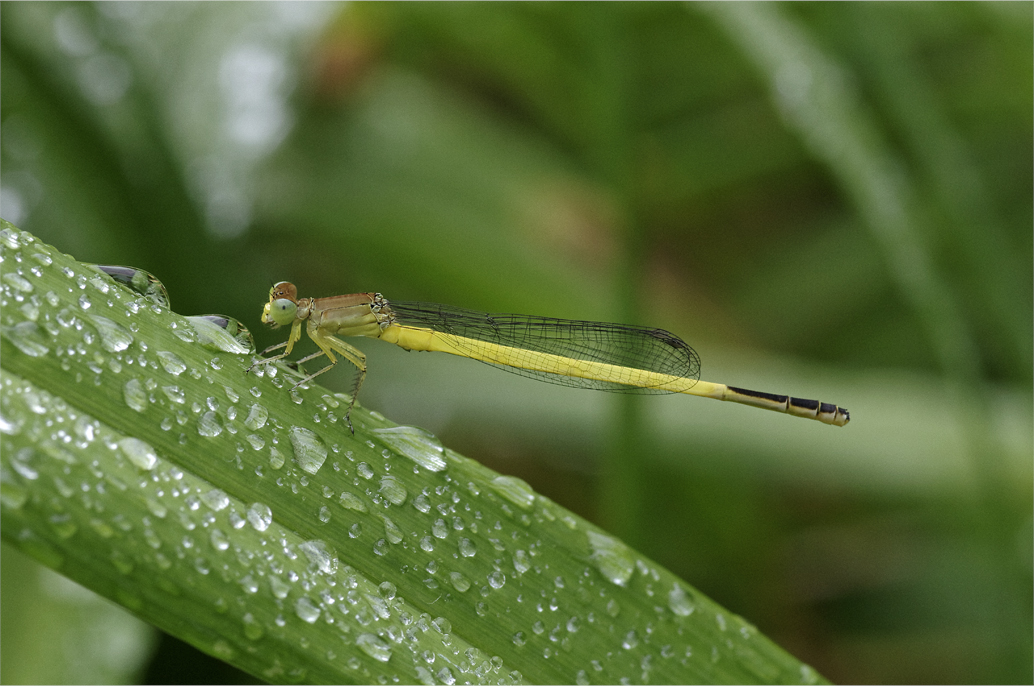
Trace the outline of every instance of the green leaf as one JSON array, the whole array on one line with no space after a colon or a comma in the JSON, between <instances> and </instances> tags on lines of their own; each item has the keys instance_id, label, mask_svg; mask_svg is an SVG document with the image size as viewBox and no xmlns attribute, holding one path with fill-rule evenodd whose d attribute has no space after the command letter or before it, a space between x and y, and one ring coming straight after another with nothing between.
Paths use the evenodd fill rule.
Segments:
<instances>
[{"instance_id":1,"label":"green leaf","mask_svg":"<svg viewBox=\"0 0 1034 686\"><path fill-rule=\"evenodd\" d=\"M3 539L81 584L121 604L147 621L260 678L282 682L727 682L817 681L821 678L737 617L626 545L533 491L521 479L497 474L446 448L421 428L396 426L357 406L351 436L342 417L349 398L317 387L292 393L285 384L286 368L268 367L244 374L254 358L233 340L221 341L149 296L133 291L4 222L0 232L0 360Z\"/></svg>"}]
</instances>

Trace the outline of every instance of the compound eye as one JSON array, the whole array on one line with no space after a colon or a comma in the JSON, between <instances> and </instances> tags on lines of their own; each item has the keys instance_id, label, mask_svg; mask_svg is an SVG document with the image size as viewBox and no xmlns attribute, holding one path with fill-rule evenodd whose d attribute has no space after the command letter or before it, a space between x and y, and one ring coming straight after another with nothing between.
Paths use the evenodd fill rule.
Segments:
<instances>
[{"instance_id":1,"label":"compound eye","mask_svg":"<svg viewBox=\"0 0 1034 686\"><path fill-rule=\"evenodd\" d=\"M269 318L275 323L280 326L285 326L293 323L297 310L297 305L294 301L284 298L271 301L270 305Z\"/></svg>"}]
</instances>

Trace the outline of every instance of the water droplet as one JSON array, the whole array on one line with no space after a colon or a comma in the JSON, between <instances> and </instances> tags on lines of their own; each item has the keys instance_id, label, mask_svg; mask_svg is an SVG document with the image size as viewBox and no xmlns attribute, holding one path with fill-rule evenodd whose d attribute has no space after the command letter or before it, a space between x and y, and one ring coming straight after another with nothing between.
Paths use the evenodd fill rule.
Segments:
<instances>
[{"instance_id":1,"label":"water droplet","mask_svg":"<svg viewBox=\"0 0 1034 686\"><path fill-rule=\"evenodd\" d=\"M183 390L177 386L172 385L170 386L163 386L161 389L169 400L177 404L185 404L185 394Z\"/></svg>"},{"instance_id":2,"label":"water droplet","mask_svg":"<svg viewBox=\"0 0 1034 686\"><path fill-rule=\"evenodd\" d=\"M634 628L627 633L622 641L622 647L627 650L631 650L638 646L639 642L639 637L638 633Z\"/></svg>"},{"instance_id":3,"label":"water droplet","mask_svg":"<svg viewBox=\"0 0 1034 686\"><path fill-rule=\"evenodd\" d=\"M3 275L3 281L22 293L30 293L33 291L33 287L31 283L18 273L13 272L9 272Z\"/></svg>"},{"instance_id":4,"label":"water droplet","mask_svg":"<svg viewBox=\"0 0 1034 686\"><path fill-rule=\"evenodd\" d=\"M420 539L419 544L420 548L426 552L434 552L434 540L429 536L425 536Z\"/></svg>"},{"instance_id":5,"label":"water droplet","mask_svg":"<svg viewBox=\"0 0 1034 686\"><path fill-rule=\"evenodd\" d=\"M393 476L388 475L381 478L380 483L380 493L391 503L396 506L404 504L408 496L408 492L403 484L400 480Z\"/></svg>"},{"instance_id":6,"label":"water droplet","mask_svg":"<svg viewBox=\"0 0 1034 686\"><path fill-rule=\"evenodd\" d=\"M462 556L467 558L475 556L477 552L476 544L468 538L461 538L458 545L459 551Z\"/></svg>"},{"instance_id":7,"label":"water droplet","mask_svg":"<svg viewBox=\"0 0 1034 686\"><path fill-rule=\"evenodd\" d=\"M165 307L169 306L168 294L163 284L151 274L143 270L124 266L90 265L92 269L105 273L114 280L140 295L144 296L156 304Z\"/></svg>"},{"instance_id":8,"label":"water droplet","mask_svg":"<svg viewBox=\"0 0 1034 686\"><path fill-rule=\"evenodd\" d=\"M268 412L265 407L257 403L251 405L248 416L244 421L245 426L253 431L258 430L265 426L268 418Z\"/></svg>"},{"instance_id":9,"label":"water droplet","mask_svg":"<svg viewBox=\"0 0 1034 686\"><path fill-rule=\"evenodd\" d=\"M517 550L513 556L513 565L518 574L523 574L531 568L531 561L526 551L522 550Z\"/></svg>"},{"instance_id":10,"label":"water droplet","mask_svg":"<svg viewBox=\"0 0 1034 686\"><path fill-rule=\"evenodd\" d=\"M295 602L295 611L297 616L307 623L312 624L318 619L321 613L320 608L313 603L308 597L302 596Z\"/></svg>"},{"instance_id":11,"label":"water droplet","mask_svg":"<svg viewBox=\"0 0 1034 686\"><path fill-rule=\"evenodd\" d=\"M67 539L74 535L78 530L78 526L69 514L65 513L51 515L47 520L58 537L62 539Z\"/></svg>"},{"instance_id":12,"label":"water droplet","mask_svg":"<svg viewBox=\"0 0 1034 686\"><path fill-rule=\"evenodd\" d=\"M694 612L695 608L695 604L691 596L679 585L675 584L668 595L668 601L669 607L677 616L688 616Z\"/></svg>"},{"instance_id":13,"label":"water droplet","mask_svg":"<svg viewBox=\"0 0 1034 686\"><path fill-rule=\"evenodd\" d=\"M491 481L490 485L494 491L515 505L525 510L531 509L534 504L535 498L535 494L531 486L521 479L511 476L498 476Z\"/></svg>"},{"instance_id":14,"label":"water droplet","mask_svg":"<svg viewBox=\"0 0 1034 686\"><path fill-rule=\"evenodd\" d=\"M443 519L438 518L432 525L432 533L436 538L443 539L447 537L448 533L448 529Z\"/></svg>"},{"instance_id":15,"label":"water droplet","mask_svg":"<svg viewBox=\"0 0 1034 686\"><path fill-rule=\"evenodd\" d=\"M248 509L247 514L247 518L252 527L258 531L265 531L272 522L272 511L268 506L262 503L253 503Z\"/></svg>"},{"instance_id":16,"label":"water droplet","mask_svg":"<svg viewBox=\"0 0 1034 686\"><path fill-rule=\"evenodd\" d=\"M277 576L271 575L269 578L269 582L271 591L275 597L282 600L282 599L286 598L290 590L290 586Z\"/></svg>"},{"instance_id":17,"label":"water droplet","mask_svg":"<svg viewBox=\"0 0 1034 686\"><path fill-rule=\"evenodd\" d=\"M251 352L247 345L243 345L226 329L222 327L218 321L210 319L213 315L185 317L193 328L196 338L196 342L207 349L240 355L245 355ZM225 320L230 318L221 318Z\"/></svg>"},{"instance_id":18,"label":"water droplet","mask_svg":"<svg viewBox=\"0 0 1034 686\"><path fill-rule=\"evenodd\" d=\"M591 530L587 532L590 545L592 549L592 558L598 570L610 581L619 586L626 586L635 570L635 561L632 551L618 540L598 532Z\"/></svg>"},{"instance_id":19,"label":"water droplet","mask_svg":"<svg viewBox=\"0 0 1034 686\"><path fill-rule=\"evenodd\" d=\"M469 579L459 572L450 572L449 577L450 581L455 589L460 592L466 592L471 586Z\"/></svg>"},{"instance_id":20,"label":"water droplet","mask_svg":"<svg viewBox=\"0 0 1034 686\"><path fill-rule=\"evenodd\" d=\"M294 450L295 460L302 469L308 473L315 475L322 466L328 454L328 449L318 435L308 429L300 427L290 427L289 434L291 443Z\"/></svg>"},{"instance_id":21,"label":"water droplet","mask_svg":"<svg viewBox=\"0 0 1034 686\"><path fill-rule=\"evenodd\" d=\"M50 351L43 338L40 328L34 321L23 321L11 327L4 327L1 334L6 338L22 352L31 357L42 357Z\"/></svg>"},{"instance_id":22,"label":"water droplet","mask_svg":"<svg viewBox=\"0 0 1034 686\"><path fill-rule=\"evenodd\" d=\"M174 334L181 340L188 343L194 343L197 339L197 335L192 328L178 321L174 321L170 323L170 327Z\"/></svg>"},{"instance_id":23,"label":"water droplet","mask_svg":"<svg viewBox=\"0 0 1034 686\"><path fill-rule=\"evenodd\" d=\"M21 431L24 425L23 421L6 415L0 414L0 434L11 435L18 435Z\"/></svg>"},{"instance_id":24,"label":"water droplet","mask_svg":"<svg viewBox=\"0 0 1034 686\"><path fill-rule=\"evenodd\" d=\"M210 541L215 549L219 551L224 551L228 549L230 545L230 542L225 533L218 529L213 529L210 533Z\"/></svg>"},{"instance_id":25,"label":"water droplet","mask_svg":"<svg viewBox=\"0 0 1034 686\"><path fill-rule=\"evenodd\" d=\"M445 469L444 448L439 439L428 431L417 427L407 426L397 426L388 428L374 429L371 433L376 434L379 439L401 455L408 458L429 471L438 472Z\"/></svg>"},{"instance_id":26,"label":"water droplet","mask_svg":"<svg viewBox=\"0 0 1034 686\"><path fill-rule=\"evenodd\" d=\"M143 412L147 409L148 403L147 393L139 379L134 378L126 382L123 387L123 395L126 405L137 412Z\"/></svg>"},{"instance_id":27,"label":"water droplet","mask_svg":"<svg viewBox=\"0 0 1034 686\"><path fill-rule=\"evenodd\" d=\"M313 540L301 543L298 547L306 556L310 563L314 564L322 573L331 574L337 570L338 564L338 560L331 551L327 549L326 543L320 540Z\"/></svg>"},{"instance_id":28,"label":"water droplet","mask_svg":"<svg viewBox=\"0 0 1034 686\"><path fill-rule=\"evenodd\" d=\"M383 517L385 528L385 535L388 541L393 544L399 544L403 539L403 534L400 528L388 517Z\"/></svg>"},{"instance_id":29,"label":"water droplet","mask_svg":"<svg viewBox=\"0 0 1034 686\"><path fill-rule=\"evenodd\" d=\"M188 368L184 361L174 353L160 350L157 354L159 361L165 371L174 376L178 376Z\"/></svg>"},{"instance_id":30,"label":"water droplet","mask_svg":"<svg viewBox=\"0 0 1034 686\"><path fill-rule=\"evenodd\" d=\"M363 633L357 637L356 644L363 652L381 662L388 662L392 655L391 647L388 643L376 635L371 633Z\"/></svg>"},{"instance_id":31,"label":"water droplet","mask_svg":"<svg viewBox=\"0 0 1034 686\"><path fill-rule=\"evenodd\" d=\"M230 502L227 494L220 489L214 488L202 494L200 498L208 507L214 511L220 511L228 506Z\"/></svg>"},{"instance_id":32,"label":"water droplet","mask_svg":"<svg viewBox=\"0 0 1034 686\"><path fill-rule=\"evenodd\" d=\"M247 613L242 617L243 631L246 638L253 641L262 638L264 631L262 626L251 613Z\"/></svg>"},{"instance_id":33,"label":"water droplet","mask_svg":"<svg viewBox=\"0 0 1034 686\"><path fill-rule=\"evenodd\" d=\"M87 315L88 319L93 322L101 338L101 344L104 349L112 353L124 351L131 345L134 340L130 332L114 321L98 315Z\"/></svg>"},{"instance_id":34,"label":"water droplet","mask_svg":"<svg viewBox=\"0 0 1034 686\"><path fill-rule=\"evenodd\" d=\"M431 622L431 626L437 630L440 634L447 635L452 632L452 626L450 621L443 617L437 617Z\"/></svg>"},{"instance_id":35,"label":"water droplet","mask_svg":"<svg viewBox=\"0 0 1034 686\"><path fill-rule=\"evenodd\" d=\"M367 508L363 501L356 495L346 490L341 492L339 499L340 504L347 509L353 510L361 512L366 512Z\"/></svg>"},{"instance_id":36,"label":"water droplet","mask_svg":"<svg viewBox=\"0 0 1034 686\"><path fill-rule=\"evenodd\" d=\"M223 430L223 426L219 422L215 411L208 411L198 419L198 432L201 436L210 437L215 437L221 434Z\"/></svg>"},{"instance_id":37,"label":"water droplet","mask_svg":"<svg viewBox=\"0 0 1034 686\"><path fill-rule=\"evenodd\" d=\"M238 320L222 315L203 315L201 316L188 318L192 320L197 319L206 320L212 324L222 329L241 347L247 350L248 353L255 353L254 338L248 329ZM227 350L223 348L218 348L226 352L235 352L232 350ZM205 334L199 331L199 336L203 337Z\"/></svg>"},{"instance_id":38,"label":"water droplet","mask_svg":"<svg viewBox=\"0 0 1034 686\"><path fill-rule=\"evenodd\" d=\"M370 480L374 476L374 472L368 463L364 462L360 462L357 466L356 470L358 475L364 479Z\"/></svg>"},{"instance_id":39,"label":"water droplet","mask_svg":"<svg viewBox=\"0 0 1034 686\"><path fill-rule=\"evenodd\" d=\"M154 450L148 443L133 437L128 437L118 441L118 446L129 461L139 468L145 470L153 470L157 463L157 456Z\"/></svg>"},{"instance_id":40,"label":"water droplet","mask_svg":"<svg viewBox=\"0 0 1034 686\"><path fill-rule=\"evenodd\" d=\"M491 587L495 589L500 589L505 585L506 577L502 572L497 570L489 574L487 577L488 582Z\"/></svg>"}]
</instances>

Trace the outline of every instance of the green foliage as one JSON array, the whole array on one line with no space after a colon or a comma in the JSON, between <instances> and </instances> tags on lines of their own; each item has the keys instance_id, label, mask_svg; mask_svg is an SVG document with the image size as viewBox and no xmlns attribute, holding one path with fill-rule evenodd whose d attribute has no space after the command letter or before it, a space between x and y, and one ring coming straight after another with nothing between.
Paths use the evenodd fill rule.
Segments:
<instances>
[{"instance_id":1,"label":"green foliage","mask_svg":"<svg viewBox=\"0 0 1034 686\"><path fill-rule=\"evenodd\" d=\"M855 419L843 430L692 398L650 398L634 403L522 381L466 361L408 354L372 342L362 403L401 423L426 426L449 445L586 517L744 617L821 673L844 682L1031 682L1032 564L1032 245L1034 96L1032 7L1029 3L547 4L0 3L0 79L4 84L0 187L4 217L78 259L135 265L162 276L180 313L225 312L254 327L269 283L287 278L312 297L375 290L395 299L438 301L477 309L656 325L683 336L702 354L704 379L843 404ZM345 369L319 378L332 390L350 388ZM261 347L283 339L256 329Z\"/></svg>"}]
</instances>

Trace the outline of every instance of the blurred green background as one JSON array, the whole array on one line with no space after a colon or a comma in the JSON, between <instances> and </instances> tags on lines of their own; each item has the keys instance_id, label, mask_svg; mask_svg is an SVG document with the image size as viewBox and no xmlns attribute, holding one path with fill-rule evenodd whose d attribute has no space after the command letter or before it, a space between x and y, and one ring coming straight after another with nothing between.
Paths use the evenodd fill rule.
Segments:
<instances>
[{"instance_id":1,"label":"blurred green background","mask_svg":"<svg viewBox=\"0 0 1034 686\"><path fill-rule=\"evenodd\" d=\"M26 3L0 4L0 214L80 260L143 267L165 282L176 312L229 314L252 328L261 349L285 338L257 321L271 282L291 279L307 297L376 290L398 300L431 300L475 309L656 325L686 338L702 356L703 379L842 404L854 418L844 429L685 396L624 397L539 384L455 357L409 354L376 341L361 341L371 369L359 402L395 421L426 427L449 445L599 523L746 619L831 680L849 682L1032 682L1032 310L1034 12L1031 4L625 4ZM216 682L248 679L125 616L5 547L2 552L2 682ZM341 367L320 380L345 392L352 377Z\"/></svg>"}]
</instances>

